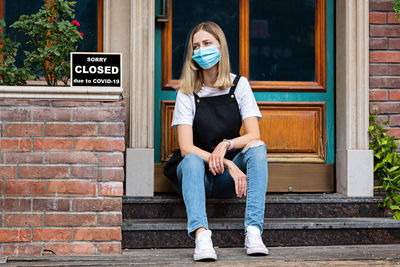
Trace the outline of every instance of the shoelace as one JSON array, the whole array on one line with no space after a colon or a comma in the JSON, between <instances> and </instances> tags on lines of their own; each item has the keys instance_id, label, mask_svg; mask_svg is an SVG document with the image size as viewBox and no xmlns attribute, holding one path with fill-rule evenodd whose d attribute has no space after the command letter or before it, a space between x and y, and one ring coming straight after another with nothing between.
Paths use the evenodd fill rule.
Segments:
<instances>
[{"instance_id":1,"label":"shoelace","mask_svg":"<svg viewBox=\"0 0 400 267\"><path fill-rule=\"evenodd\" d=\"M212 250L213 247L211 242L207 240L203 240L201 241L197 241L197 246L199 250Z\"/></svg>"},{"instance_id":2,"label":"shoelace","mask_svg":"<svg viewBox=\"0 0 400 267\"><path fill-rule=\"evenodd\" d=\"M247 235L249 243L253 245L265 247L265 246L260 235Z\"/></svg>"}]
</instances>

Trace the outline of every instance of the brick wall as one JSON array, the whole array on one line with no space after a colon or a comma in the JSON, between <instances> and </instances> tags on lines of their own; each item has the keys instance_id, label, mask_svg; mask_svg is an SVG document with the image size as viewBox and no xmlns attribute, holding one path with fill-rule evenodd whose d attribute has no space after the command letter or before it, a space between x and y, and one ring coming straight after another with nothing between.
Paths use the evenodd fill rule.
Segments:
<instances>
[{"instance_id":1,"label":"brick wall","mask_svg":"<svg viewBox=\"0 0 400 267\"><path fill-rule=\"evenodd\" d=\"M393 5L392 0L370 0L370 79L370 113L377 115L379 121L390 120L389 130L388 134L393 135L398 139L400 138L400 22L395 20L395 14L393 11Z\"/></svg>"},{"instance_id":2,"label":"brick wall","mask_svg":"<svg viewBox=\"0 0 400 267\"><path fill-rule=\"evenodd\" d=\"M113 254L121 252L122 201L124 172L123 167L124 163L125 107L119 102L40 101L0 100L0 255L21 255L66 254Z\"/></svg>"}]
</instances>

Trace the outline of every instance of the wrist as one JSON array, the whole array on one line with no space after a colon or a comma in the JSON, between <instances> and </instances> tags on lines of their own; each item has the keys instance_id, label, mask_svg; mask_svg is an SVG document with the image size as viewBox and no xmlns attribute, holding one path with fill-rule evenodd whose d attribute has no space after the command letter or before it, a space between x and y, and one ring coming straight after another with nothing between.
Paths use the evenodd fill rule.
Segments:
<instances>
[{"instance_id":1,"label":"wrist","mask_svg":"<svg viewBox=\"0 0 400 267\"><path fill-rule=\"evenodd\" d=\"M233 147L234 143L232 139L223 139L223 143L224 141L227 145L226 148L227 150L231 150Z\"/></svg>"}]
</instances>

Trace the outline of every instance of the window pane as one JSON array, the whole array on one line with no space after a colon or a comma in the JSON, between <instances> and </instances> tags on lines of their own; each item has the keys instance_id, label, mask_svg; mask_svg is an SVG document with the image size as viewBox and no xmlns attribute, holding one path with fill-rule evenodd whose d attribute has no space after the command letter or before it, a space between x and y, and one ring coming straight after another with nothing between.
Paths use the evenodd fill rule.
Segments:
<instances>
[{"instance_id":1,"label":"window pane","mask_svg":"<svg viewBox=\"0 0 400 267\"><path fill-rule=\"evenodd\" d=\"M173 0L172 9L172 63L172 79L179 79L184 60L186 43L192 28L199 23L205 21L212 21L218 24L224 32L227 40L230 54L230 60L231 68L233 73L238 73L239 67L239 1L237 0L218 1L208 0L199 1L177 0Z\"/></svg>"},{"instance_id":2,"label":"window pane","mask_svg":"<svg viewBox=\"0 0 400 267\"><path fill-rule=\"evenodd\" d=\"M250 79L254 81L315 81L315 0L250 0Z\"/></svg>"},{"instance_id":3,"label":"window pane","mask_svg":"<svg viewBox=\"0 0 400 267\"><path fill-rule=\"evenodd\" d=\"M10 25L19 19L20 15L29 15L37 12L44 3L44 0L5 0L4 16L7 27L7 32L11 35L12 39L16 38L17 41L21 43L18 54L16 64L18 66L23 66L24 55L23 50L31 50L33 46L25 44L28 40L24 33L15 31L14 29L9 28ZM80 43L78 51L87 52L93 52L97 51L97 0L75 0L77 3L74 8L76 17L75 18L80 24L79 31L84 33L84 38Z\"/></svg>"}]
</instances>

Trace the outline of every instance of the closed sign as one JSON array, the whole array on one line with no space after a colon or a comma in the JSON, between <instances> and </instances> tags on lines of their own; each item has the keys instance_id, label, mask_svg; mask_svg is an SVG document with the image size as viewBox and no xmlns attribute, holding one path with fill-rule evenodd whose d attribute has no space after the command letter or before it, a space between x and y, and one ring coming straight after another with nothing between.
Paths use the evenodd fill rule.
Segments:
<instances>
[{"instance_id":1,"label":"closed sign","mask_svg":"<svg viewBox=\"0 0 400 267\"><path fill-rule=\"evenodd\" d=\"M84 86L99 87L103 86L106 87L121 87L122 82L121 65L121 53L96 53L74 52L71 55L71 86Z\"/></svg>"}]
</instances>

